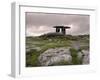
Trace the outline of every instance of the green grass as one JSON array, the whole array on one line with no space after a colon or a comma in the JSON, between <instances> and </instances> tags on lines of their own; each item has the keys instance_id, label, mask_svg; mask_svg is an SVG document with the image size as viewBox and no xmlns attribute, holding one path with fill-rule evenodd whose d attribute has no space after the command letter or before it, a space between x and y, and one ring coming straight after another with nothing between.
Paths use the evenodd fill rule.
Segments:
<instances>
[{"instance_id":1,"label":"green grass","mask_svg":"<svg viewBox=\"0 0 100 80\"><path fill-rule=\"evenodd\" d=\"M72 64L76 65L81 64L82 64L82 59L80 59L78 58L78 54L76 54L80 51L73 48L70 49L70 50L72 58Z\"/></svg>"},{"instance_id":2,"label":"green grass","mask_svg":"<svg viewBox=\"0 0 100 80\"><path fill-rule=\"evenodd\" d=\"M35 50L32 50L26 53L26 66L32 67L33 66L38 66L39 64L38 60L39 52Z\"/></svg>"}]
</instances>

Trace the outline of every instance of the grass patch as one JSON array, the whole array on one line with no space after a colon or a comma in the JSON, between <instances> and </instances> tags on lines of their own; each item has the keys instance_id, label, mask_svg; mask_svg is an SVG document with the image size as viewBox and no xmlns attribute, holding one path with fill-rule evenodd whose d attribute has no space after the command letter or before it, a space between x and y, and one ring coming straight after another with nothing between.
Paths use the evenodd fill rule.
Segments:
<instances>
[{"instance_id":1,"label":"grass patch","mask_svg":"<svg viewBox=\"0 0 100 80\"><path fill-rule=\"evenodd\" d=\"M82 60L78 58L78 52L80 51L73 48L70 49L70 50L72 58L72 64L76 65L81 64L82 64Z\"/></svg>"},{"instance_id":2,"label":"grass patch","mask_svg":"<svg viewBox=\"0 0 100 80\"><path fill-rule=\"evenodd\" d=\"M30 50L30 51L26 53L26 67L39 66L38 58L39 54L39 52L35 50Z\"/></svg>"}]
</instances>

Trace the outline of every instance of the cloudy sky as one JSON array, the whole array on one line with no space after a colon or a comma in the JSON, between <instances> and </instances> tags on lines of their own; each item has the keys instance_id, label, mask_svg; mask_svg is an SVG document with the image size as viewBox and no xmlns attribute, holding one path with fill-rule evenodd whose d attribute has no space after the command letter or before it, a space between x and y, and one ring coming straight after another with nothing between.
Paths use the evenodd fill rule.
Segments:
<instances>
[{"instance_id":1,"label":"cloudy sky","mask_svg":"<svg viewBox=\"0 0 100 80\"><path fill-rule=\"evenodd\" d=\"M51 32L55 32L55 28L52 27L55 26L59 26L63 25L64 26L68 26L72 28L66 30L66 34L76 35L85 34L89 34L89 16L87 15L83 15L67 14L57 14L41 13L31 13L27 12L26 15L26 36L38 36L42 34Z\"/></svg>"}]
</instances>

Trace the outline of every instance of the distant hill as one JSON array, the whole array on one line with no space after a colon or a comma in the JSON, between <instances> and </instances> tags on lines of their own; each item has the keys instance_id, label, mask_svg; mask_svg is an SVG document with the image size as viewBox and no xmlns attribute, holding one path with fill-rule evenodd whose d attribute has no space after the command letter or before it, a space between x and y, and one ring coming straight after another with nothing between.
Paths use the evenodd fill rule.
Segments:
<instances>
[{"instance_id":1,"label":"distant hill","mask_svg":"<svg viewBox=\"0 0 100 80\"><path fill-rule=\"evenodd\" d=\"M85 34L87 35L64 35L60 33L46 33L48 34L44 34L38 37L41 38L45 39L52 38L65 38L71 40L86 39L87 41L89 39L89 35Z\"/></svg>"},{"instance_id":2,"label":"distant hill","mask_svg":"<svg viewBox=\"0 0 100 80\"><path fill-rule=\"evenodd\" d=\"M44 34L38 37L59 37L64 36L62 37L66 36L60 33L46 33L48 34Z\"/></svg>"},{"instance_id":3,"label":"distant hill","mask_svg":"<svg viewBox=\"0 0 100 80\"><path fill-rule=\"evenodd\" d=\"M46 33L48 34L44 34L40 36L32 36L25 38L28 40L43 40L54 39L58 39L71 40L76 40L74 41L79 40L85 40L89 41L89 39L90 35L84 34L86 35L64 35L60 33Z\"/></svg>"}]
</instances>

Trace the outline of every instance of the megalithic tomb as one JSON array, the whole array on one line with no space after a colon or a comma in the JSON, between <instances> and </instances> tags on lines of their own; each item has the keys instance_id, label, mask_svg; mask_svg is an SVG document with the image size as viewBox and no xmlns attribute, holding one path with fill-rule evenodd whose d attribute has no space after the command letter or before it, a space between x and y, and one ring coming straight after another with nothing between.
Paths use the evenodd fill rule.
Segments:
<instances>
[{"instance_id":1,"label":"megalithic tomb","mask_svg":"<svg viewBox=\"0 0 100 80\"><path fill-rule=\"evenodd\" d=\"M56 27L56 33L60 33L64 35L66 34L66 29L69 29L71 27L67 26L54 26L55 29Z\"/></svg>"}]
</instances>

